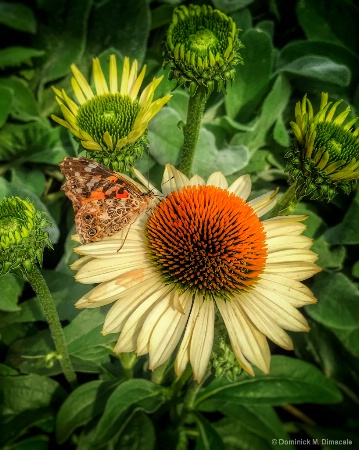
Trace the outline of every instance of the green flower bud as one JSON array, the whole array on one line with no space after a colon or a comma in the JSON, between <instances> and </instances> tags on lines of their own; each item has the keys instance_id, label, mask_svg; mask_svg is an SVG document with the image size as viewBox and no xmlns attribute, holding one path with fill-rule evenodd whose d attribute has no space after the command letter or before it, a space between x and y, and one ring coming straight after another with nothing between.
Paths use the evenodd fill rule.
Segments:
<instances>
[{"instance_id":1,"label":"green flower bud","mask_svg":"<svg viewBox=\"0 0 359 450\"><path fill-rule=\"evenodd\" d=\"M47 246L52 247L48 234L44 229L52 224L43 217L44 213L37 211L32 203L28 200L23 200L18 197L9 197L0 202L0 246L1 250L0 265L0 274L5 274L10 271L23 267L30 273L35 263L42 264L43 254L44 248Z\"/></svg>"},{"instance_id":2,"label":"green flower bud","mask_svg":"<svg viewBox=\"0 0 359 450\"><path fill-rule=\"evenodd\" d=\"M243 62L238 50L244 46L237 37L238 31L232 19L220 11L207 5L191 5L187 6L181 5L174 9L172 21L167 32L163 47L164 66L170 66L169 79L176 79L179 86L189 89L190 95L194 95L199 85L204 86L208 94L212 92L216 81L218 91L225 91L227 81L233 81L235 76L234 65Z\"/></svg>"},{"instance_id":3,"label":"green flower bud","mask_svg":"<svg viewBox=\"0 0 359 450\"><path fill-rule=\"evenodd\" d=\"M329 201L338 193L339 188L348 195L359 178L359 128L354 131L353 127L358 118L345 122L350 111L349 107L335 117L337 107L343 100L338 101L332 105L332 101L328 103L328 93L322 93L320 110L314 115L311 103L305 95L302 102L297 103L295 111L296 121L291 123L295 138L285 155L289 160L286 169L289 174L289 183L296 183L296 192L298 197L308 196L312 199L325 200Z\"/></svg>"},{"instance_id":4,"label":"green flower bud","mask_svg":"<svg viewBox=\"0 0 359 450\"><path fill-rule=\"evenodd\" d=\"M216 379L225 375L230 382L235 381L238 376L241 372L241 368L229 343L226 342L225 337L216 336L215 341L214 348L211 359ZM218 334L222 334L219 330Z\"/></svg>"}]
</instances>

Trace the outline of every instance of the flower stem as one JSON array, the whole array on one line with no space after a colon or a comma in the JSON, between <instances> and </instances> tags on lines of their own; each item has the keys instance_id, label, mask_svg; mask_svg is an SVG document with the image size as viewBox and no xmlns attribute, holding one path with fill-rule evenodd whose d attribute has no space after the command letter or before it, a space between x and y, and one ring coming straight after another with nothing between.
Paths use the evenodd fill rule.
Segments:
<instances>
[{"instance_id":1,"label":"flower stem","mask_svg":"<svg viewBox=\"0 0 359 450\"><path fill-rule=\"evenodd\" d=\"M198 86L196 93L191 97L189 99L186 124L184 128L184 143L182 149L182 155L180 167L181 171L188 176L191 176L192 166L200 129L201 122L203 115L207 98L206 89L202 86Z\"/></svg>"},{"instance_id":2,"label":"flower stem","mask_svg":"<svg viewBox=\"0 0 359 450\"><path fill-rule=\"evenodd\" d=\"M63 331L57 311L52 296L44 279L40 271L36 265L34 265L31 271L27 271L24 267L22 268L23 272L34 291L36 293L42 307L50 329L57 353L59 354L59 361L65 377L71 386L75 388L77 379L69 357L68 351Z\"/></svg>"},{"instance_id":3,"label":"flower stem","mask_svg":"<svg viewBox=\"0 0 359 450\"><path fill-rule=\"evenodd\" d=\"M292 183L287 190L282 196L276 205L271 211L270 218L280 215L289 215L293 213L295 209L296 205L297 205L301 198L296 196L296 182Z\"/></svg>"},{"instance_id":4,"label":"flower stem","mask_svg":"<svg viewBox=\"0 0 359 450\"><path fill-rule=\"evenodd\" d=\"M120 359L123 369L123 373L125 377L125 378L129 380L133 378L133 369L137 361L137 357L135 353L131 352L125 352L118 355L119 360Z\"/></svg>"}]
</instances>

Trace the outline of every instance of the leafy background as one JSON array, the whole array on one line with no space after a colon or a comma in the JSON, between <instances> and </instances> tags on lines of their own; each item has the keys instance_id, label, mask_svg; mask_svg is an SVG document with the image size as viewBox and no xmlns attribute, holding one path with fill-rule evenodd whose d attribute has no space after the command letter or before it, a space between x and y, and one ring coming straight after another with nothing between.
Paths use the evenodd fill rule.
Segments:
<instances>
[{"instance_id":1,"label":"leafy background","mask_svg":"<svg viewBox=\"0 0 359 450\"><path fill-rule=\"evenodd\" d=\"M233 384L224 378L209 381L195 396L190 413L180 420L178 410L185 388L167 374L162 385L156 384L146 369L146 358L140 358L135 367L136 379L127 379L120 363L110 351L116 336L102 336L100 332L106 308L78 312L72 304L90 288L76 283L68 266L74 259L70 237L73 232L73 213L70 203L59 190L62 180L57 163L66 156L76 156L77 144L66 131L52 122L49 115L59 111L50 85L70 91L70 64L75 63L90 78L91 58L99 56L105 67L110 53L116 53L120 63L127 55L148 65L146 82L162 73L161 43L174 6L184 2L173 0L152 1L102 0L25 0L21 2L0 2L1 47L0 52L0 198L13 194L32 199L37 208L46 212L53 225L49 231L55 250L46 252L43 273L53 294L64 328L72 361L79 374L80 386L71 393L60 371L44 316L29 286L10 273L0 278L1 406L0 447L9 450L72 448L83 450L96 448L113 449L276 449L280 439L351 439L351 448L359 448L358 380L359 366L359 190L348 196L340 194L330 203L302 202L295 212L308 214L306 234L313 238L322 271L307 283L320 301L304 310L311 326L310 334L293 334L295 353L285 352L273 346L273 358L270 375L257 374L254 379L242 374ZM320 92L328 91L332 100L343 98L343 108L350 104L353 118L359 111L359 11L354 1L346 0L213 0L212 5L231 15L241 30L240 37L245 46L242 53L245 64L238 68L236 81L227 90L228 95L212 93L207 105L193 169L204 177L219 169L231 180L243 173L251 173L255 196L278 186L287 189L284 153L290 142L289 120L293 120L295 103L307 92L315 107L319 106ZM177 89L168 105L154 118L149 127L150 155L145 155L136 166L158 184L166 162L177 164L183 136L177 122L186 120L187 92ZM159 96L175 88L175 82L161 82ZM298 442L279 445L282 449L309 448ZM328 443L322 449L338 449L346 446Z\"/></svg>"}]
</instances>

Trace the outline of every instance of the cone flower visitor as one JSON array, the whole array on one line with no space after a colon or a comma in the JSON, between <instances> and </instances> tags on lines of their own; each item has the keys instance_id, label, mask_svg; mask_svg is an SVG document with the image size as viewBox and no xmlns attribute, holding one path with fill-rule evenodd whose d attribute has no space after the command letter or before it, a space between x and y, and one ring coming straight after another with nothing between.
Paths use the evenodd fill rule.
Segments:
<instances>
[{"instance_id":1,"label":"cone flower visitor","mask_svg":"<svg viewBox=\"0 0 359 450\"><path fill-rule=\"evenodd\" d=\"M233 20L222 12L207 5L191 5L187 6L181 5L174 9L172 21L169 27L163 46L164 65L170 67L169 79L177 79L178 85L188 88L191 95L195 94L198 86L205 87L207 94L211 93L217 84L218 91L225 91L227 81L233 81L235 77L235 65L243 62L238 50L243 47L238 37L238 31Z\"/></svg>"},{"instance_id":2,"label":"cone flower visitor","mask_svg":"<svg viewBox=\"0 0 359 450\"><path fill-rule=\"evenodd\" d=\"M329 201L337 194L340 189L349 194L353 186L359 178L359 127L355 131L353 127L359 117L346 121L347 117L350 112L350 106L340 113L336 115L337 108L343 100L339 100L332 105L332 102L328 102L328 93L322 93L319 111L314 115L312 104L305 94L303 101L297 103L295 110L296 121L290 122L295 136L290 147L285 156L289 159L286 169L289 173L289 182L295 184L297 198L308 196L312 199L325 200Z\"/></svg>"},{"instance_id":3,"label":"cone flower visitor","mask_svg":"<svg viewBox=\"0 0 359 450\"><path fill-rule=\"evenodd\" d=\"M135 59L131 65L128 57L124 58L121 83L118 88L117 64L115 55L110 55L109 84L107 83L98 58L93 59L93 73L96 95L83 75L74 64L70 67L74 76L71 80L77 103L68 96L64 89L60 90L53 87L57 101L60 106L64 119L52 115L53 120L70 130L80 141L81 147L85 149L88 157L115 170L122 171L128 171L138 157L142 154L143 146L147 141L146 135L149 122L170 99L172 95L168 95L153 101L155 91L164 76L155 79L144 89L138 99L138 95L146 72L145 65L138 76L138 63Z\"/></svg>"},{"instance_id":4,"label":"cone flower visitor","mask_svg":"<svg viewBox=\"0 0 359 450\"><path fill-rule=\"evenodd\" d=\"M45 228L51 225L44 217L44 213L37 211L33 204L28 200L23 200L18 197L9 197L0 202L0 246L1 250L0 269L0 274L5 274L9 272L24 267L29 273L36 263L42 264L44 247L48 246L52 248L48 233Z\"/></svg>"},{"instance_id":5,"label":"cone flower visitor","mask_svg":"<svg viewBox=\"0 0 359 450\"><path fill-rule=\"evenodd\" d=\"M305 216L276 217L268 220L259 220L275 205L277 192L273 191L247 202L251 189L249 175L241 176L230 187L221 172L213 173L206 182L199 175L189 179L171 165L167 165L163 177L163 193L158 193L160 200L155 201L151 215L143 215L126 230L97 242L77 247L74 251L83 256L72 265L78 281L89 284L101 283L77 302L77 308L92 308L114 303L107 315L102 333L121 333L114 350L118 353L135 351L139 355L149 354L149 367L153 370L165 362L177 348L175 369L179 376L190 362L195 378L200 382L203 378L211 357L216 321L224 323L234 352L239 363L248 374L253 374L252 363L267 373L270 366L270 351L267 339L286 349L294 348L291 339L285 330L309 331L307 321L297 308L316 302L311 292L301 281L310 277L321 269L314 264L317 257L310 249L312 240L302 235Z\"/></svg>"}]
</instances>

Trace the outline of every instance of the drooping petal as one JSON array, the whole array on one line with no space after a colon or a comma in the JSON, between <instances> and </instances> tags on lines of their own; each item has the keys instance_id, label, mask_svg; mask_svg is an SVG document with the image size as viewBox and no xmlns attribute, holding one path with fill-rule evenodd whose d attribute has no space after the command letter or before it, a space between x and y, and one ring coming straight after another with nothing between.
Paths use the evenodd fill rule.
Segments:
<instances>
[{"instance_id":1,"label":"drooping petal","mask_svg":"<svg viewBox=\"0 0 359 450\"><path fill-rule=\"evenodd\" d=\"M197 316L195 319L195 325L192 333L192 337L190 345L189 354L195 380L201 382L206 372L209 362L210 356L212 351L214 334L214 304L212 300L204 300L201 305Z\"/></svg>"}]
</instances>

